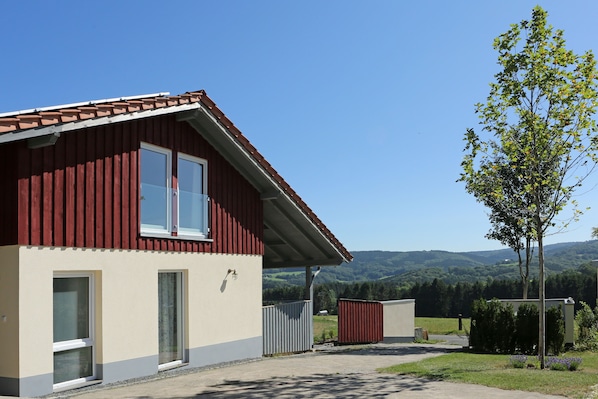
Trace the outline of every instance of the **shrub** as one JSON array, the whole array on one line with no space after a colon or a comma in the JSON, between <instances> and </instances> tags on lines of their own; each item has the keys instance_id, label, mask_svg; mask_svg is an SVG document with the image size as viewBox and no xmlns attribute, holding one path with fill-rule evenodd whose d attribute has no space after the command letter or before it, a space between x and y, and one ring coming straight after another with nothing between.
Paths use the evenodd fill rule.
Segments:
<instances>
[{"instance_id":1,"label":"shrub","mask_svg":"<svg viewBox=\"0 0 598 399\"><path fill-rule=\"evenodd\" d=\"M496 325L497 323L496 349L501 353L512 353L515 351L516 335L514 334L515 330L515 317L512 305L503 304L497 308Z\"/></svg>"},{"instance_id":2,"label":"shrub","mask_svg":"<svg viewBox=\"0 0 598 399\"><path fill-rule=\"evenodd\" d=\"M598 331L597 325L598 319L597 315L598 311L598 308L593 311L587 303L580 301L581 309L576 312L575 320L578 326L578 339L576 345L576 349L581 350L594 350L598 349L598 338L597 340Z\"/></svg>"},{"instance_id":3,"label":"shrub","mask_svg":"<svg viewBox=\"0 0 598 399\"><path fill-rule=\"evenodd\" d=\"M563 351L564 345L564 339L565 333L564 326L564 322L562 314L561 306L557 307L551 307L546 312L546 344L548 352L557 355Z\"/></svg>"},{"instance_id":4,"label":"shrub","mask_svg":"<svg viewBox=\"0 0 598 399\"><path fill-rule=\"evenodd\" d=\"M568 370L573 371L577 370L582 361L582 358L572 358L550 357L545 358L545 364L546 368L553 370L563 371Z\"/></svg>"},{"instance_id":5,"label":"shrub","mask_svg":"<svg viewBox=\"0 0 598 399\"><path fill-rule=\"evenodd\" d=\"M571 358L571 360L569 364L569 370L574 371L578 369L581 364L582 360L581 358Z\"/></svg>"},{"instance_id":6,"label":"shrub","mask_svg":"<svg viewBox=\"0 0 598 399\"><path fill-rule=\"evenodd\" d=\"M525 355L512 355L509 360L509 363L512 367L517 368L525 368L527 363L527 356Z\"/></svg>"},{"instance_id":7,"label":"shrub","mask_svg":"<svg viewBox=\"0 0 598 399\"><path fill-rule=\"evenodd\" d=\"M539 313L536 304L521 304L515 317L512 305L495 300L487 301L481 299L472 303L470 345L473 350L489 353L514 353L516 352L529 355L537 354ZM564 345L564 323L560 308L549 308L546 313L546 346L551 353L556 355L562 352Z\"/></svg>"},{"instance_id":8,"label":"shrub","mask_svg":"<svg viewBox=\"0 0 598 399\"><path fill-rule=\"evenodd\" d=\"M538 344L538 336L539 314L537 306L532 304L522 304L518 309L516 320L516 346L521 353L528 354L533 354L537 353L536 349Z\"/></svg>"},{"instance_id":9,"label":"shrub","mask_svg":"<svg viewBox=\"0 0 598 399\"><path fill-rule=\"evenodd\" d=\"M470 340L470 344L474 350L491 353L512 353L514 350L514 340L515 320L512 306L509 304L504 304L499 301L494 299L488 302L482 299L475 301L472 306Z\"/></svg>"},{"instance_id":10,"label":"shrub","mask_svg":"<svg viewBox=\"0 0 598 399\"><path fill-rule=\"evenodd\" d=\"M565 364L557 362L553 362L545 366L551 370L560 371L564 371L568 370L567 366Z\"/></svg>"}]
</instances>

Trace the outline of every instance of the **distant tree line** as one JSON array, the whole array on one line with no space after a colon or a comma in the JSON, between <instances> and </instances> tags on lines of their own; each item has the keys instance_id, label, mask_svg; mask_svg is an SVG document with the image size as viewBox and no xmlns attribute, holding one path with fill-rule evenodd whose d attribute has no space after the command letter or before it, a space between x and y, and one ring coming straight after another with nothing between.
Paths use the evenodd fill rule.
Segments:
<instances>
[{"instance_id":1,"label":"distant tree line","mask_svg":"<svg viewBox=\"0 0 598 399\"><path fill-rule=\"evenodd\" d=\"M472 302L479 299L506 299L521 298L521 281L516 279L508 280L489 279L472 283L464 282L449 285L437 278L432 281L414 284L409 287L399 287L394 283L381 281L369 282L316 284L314 290L314 312L325 309L332 314L337 314L337 300L341 298L385 301L401 299L416 299L416 317L456 317L460 314L470 318ZM549 276L546 281L546 298L565 298L572 297L576 303L576 310L581 308L581 300L593 307L596 305L597 287L595 269L588 264L576 270L569 270ZM299 300L304 297L304 286L285 286L264 290L263 299L266 304ZM538 285L536 280L530 280L528 299L538 298Z\"/></svg>"}]
</instances>

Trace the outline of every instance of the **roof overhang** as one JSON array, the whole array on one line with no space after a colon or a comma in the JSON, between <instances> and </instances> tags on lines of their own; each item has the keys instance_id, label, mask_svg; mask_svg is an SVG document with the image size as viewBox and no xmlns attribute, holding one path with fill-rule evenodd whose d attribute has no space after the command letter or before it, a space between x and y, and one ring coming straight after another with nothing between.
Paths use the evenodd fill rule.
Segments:
<instances>
[{"instance_id":1,"label":"roof overhang","mask_svg":"<svg viewBox=\"0 0 598 399\"><path fill-rule=\"evenodd\" d=\"M288 191L288 186L262 164L259 153L249 148L230 130L206 107L203 106L196 110L184 112L177 115L178 120L187 122L203 136L213 146L260 192L263 203L264 221L264 241L265 247L264 268L273 268L336 265L351 261L322 230L318 224L319 220L315 221L297 201L296 193Z\"/></svg>"}]
</instances>

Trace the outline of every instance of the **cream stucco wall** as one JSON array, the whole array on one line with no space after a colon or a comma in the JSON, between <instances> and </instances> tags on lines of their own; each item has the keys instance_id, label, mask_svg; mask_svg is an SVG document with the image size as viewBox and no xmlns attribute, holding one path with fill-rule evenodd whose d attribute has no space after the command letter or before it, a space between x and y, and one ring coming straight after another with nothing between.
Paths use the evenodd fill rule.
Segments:
<instances>
[{"instance_id":1,"label":"cream stucco wall","mask_svg":"<svg viewBox=\"0 0 598 399\"><path fill-rule=\"evenodd\" d=\"M13 299L18 294L18 319L16 306L13 302L6 310L11 320L15 317L19 322L18 359L18 374L19 378L53 373L52 335L53 331L52 301L53 291L52 278L58 272L93 272L95 293L95 338L96 362L105 364L155 356L158 352L158 272L164 270L182 271L185 279L185 339L188 350L258 337L262 335L261 309L261 280L262 260L260 256L87 249L34 247L21 247L0 252L6 282L0 281L0 294L5 284L9 289L3 295ZM6 336L13 341L18 335L13 328L4 328L0 319L0 338ZM238 271L236 280L228 272L229 268ZM12 369L0 374L6 376L16 376ZM0 372L5 363L0 360ZM18 284L14 273L18 270ZM13 359L18 355L11 353Z\"/></svg>"},{"instance_id":2,"label":"cream stucco wall","mask_svg":"<svg viewBox=\"0 0 598 399\"><path fill-rule=\"evenodd\" d=\"M383 306L383 335L385 339L390 338L414 338L415 322L415 299L406 299L404 300L386 301L382 302Z\"/></svg>"}]
</instances>

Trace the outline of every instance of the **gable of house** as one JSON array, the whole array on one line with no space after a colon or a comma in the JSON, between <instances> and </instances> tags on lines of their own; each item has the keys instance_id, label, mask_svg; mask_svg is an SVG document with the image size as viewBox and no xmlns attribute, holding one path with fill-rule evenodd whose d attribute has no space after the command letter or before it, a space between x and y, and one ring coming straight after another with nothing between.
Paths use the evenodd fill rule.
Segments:
<instances>
[{"instance_id":1,"label":"gable of house","mask_svg":"<svg viewBox=\"0 0 598 399\"><path fill-rule=\"evenodd\" d=\"M39 245L229 253L264 254L264 267L284 267L338 264L352 259L351 255L321 221L202 90L177 96L153 95L107 100L0 114L0 158L11 172L4 175L0 183L18 195L2 199L2 218L9 227L0 233L0 244ZM184 154L207 161L210 231L201 239L186 240L169 227L167 237L150 237L142 234L140 159L142 143L156 146L176 154Z\"/></svg>"}]
</instances>

